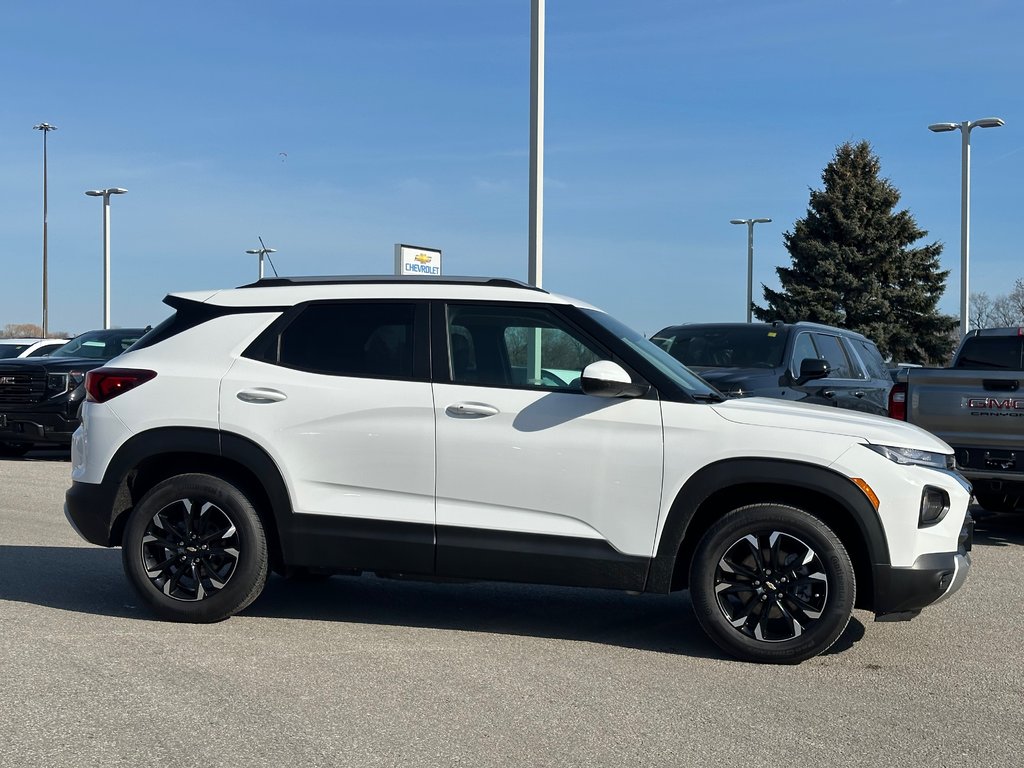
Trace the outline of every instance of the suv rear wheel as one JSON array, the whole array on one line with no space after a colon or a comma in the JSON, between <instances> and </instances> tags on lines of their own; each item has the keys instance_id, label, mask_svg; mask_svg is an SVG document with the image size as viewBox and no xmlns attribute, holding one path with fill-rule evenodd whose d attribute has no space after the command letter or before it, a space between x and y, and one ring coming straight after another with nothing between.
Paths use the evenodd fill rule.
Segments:
<instances>
[{"instance_id":1,"label":"suv rear wheel","mask_svg":"<svg viewBox=\"0 0 1024 768\"><path fill-rule=\"evenodd\" d=\"M122 550L124 570L141 597L164 619L201 623L220 621L244 609L260 594L268 578L268 553L264 529L252 504L241 490L221 478L202 474L183 474L162 481L144 495L132 512L124 533Z\"/></svg>"},{"instance_id":2,"label":"suv rear wheel","mask_svg":"<svg viewBox=\"0 0 1024 768\"><path fill-rule=\"evenodd\" d=\"M793 664L822 653L836 641L849 622L855 598L855 576L849 556L838 536L821 521L801 509L777 504L756 504L735 509L710 528L699 543L691 565L690 590L695 612L704 630L723 650L743 660Z\"/></svg>"}]
</instances>

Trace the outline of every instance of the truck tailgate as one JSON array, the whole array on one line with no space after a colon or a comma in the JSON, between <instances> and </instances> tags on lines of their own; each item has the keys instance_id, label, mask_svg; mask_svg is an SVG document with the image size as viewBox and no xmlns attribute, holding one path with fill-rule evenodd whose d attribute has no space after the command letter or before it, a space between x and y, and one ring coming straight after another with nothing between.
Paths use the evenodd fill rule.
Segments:
<instances>
[{"instance_id":1,"label":"truck tailgate","mask_svg":"<svg viewBox=\"0 0 1024 768\"><path fill-rule=\"evenodd\" d=\"M1016 371L914 368L907 372L907 415L909 421L930 431L954 447L963 446L988 446L1002 449L1023 448L1024 441L1024 372Z\"/></svg>"}]
</instances>

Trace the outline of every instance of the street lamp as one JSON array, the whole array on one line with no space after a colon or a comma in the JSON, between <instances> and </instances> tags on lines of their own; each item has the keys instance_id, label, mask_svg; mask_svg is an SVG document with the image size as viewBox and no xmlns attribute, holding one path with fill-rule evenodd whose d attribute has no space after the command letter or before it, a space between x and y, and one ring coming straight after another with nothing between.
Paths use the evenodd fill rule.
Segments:
<instances>
[{"instance_id":1,"label":"street lamp","mask_svg":"<svg viewBox=\"0 0 1024 768\"><path fill-rule=\"evenodd\" d=\"M109 225L110 195L123 194L128 190L121 188L110 188L99 190L89 190L84 193L88 196L103 197L102 216L103 225L102 229L103 235L103 329L110 329L110 282L109 278L110 266L110 244Z\"/></svg>"},{"instance_id":2,"label":"street lamp","mask_svg":"<svg viewBox=\"0 0 1024 768\"><path fill-rule=\"evenodd\" d=\"M257 249L247 249L245 253L253 255L259 255L259 270L258 275L261 280L264 276L264 257L268 254L276 252L276 249L266 247L261 245L261 248Z\"/></svg>"},{"instance_id":3,"label":"street lamp","mask_svg":"<svg viewBox=\"0 0 1024 768\"><path fill-rule=\"evenodd\" d=\"M985 128L1000 127L1005 124L1001 118L991 117L972 121L937 123L928 126L929 130L936 132L947 132L959 129L961 131L962 145L961 213L961 285L960 308L960 331L961 337L968 332L969 292L969 241L970 177L970 130L976 127Z\"/></svg>"},{"instance_id":4,"label":"street lamp","mask_svg":"<svg viewBox=\"0 0 1024 768\"><path fill-rule=\"evenodd\" d=\"M752 301L753 261L753 228L756 223L768 223L773 220L770 218L753 218L751 219L732 219L729 223L736 224L746 224L748 228L748 259L747 282L746 322L750 323L752 319L751 313Z\"/></svg>"},{"instance_id":5,"label":"street lamp","mask_svg":"<svg viewBox=\"0 0 1024 768\"><path fill-rule=\"evenodd\" d=\"M47 337L48 329L47 268L47 135L50 131L57 130L56 126L44 122L32 127L43 132L44 144L43 158L44 162L43 173L43 240L42 263L42 336Z\"/></svg>"}]
</instances>

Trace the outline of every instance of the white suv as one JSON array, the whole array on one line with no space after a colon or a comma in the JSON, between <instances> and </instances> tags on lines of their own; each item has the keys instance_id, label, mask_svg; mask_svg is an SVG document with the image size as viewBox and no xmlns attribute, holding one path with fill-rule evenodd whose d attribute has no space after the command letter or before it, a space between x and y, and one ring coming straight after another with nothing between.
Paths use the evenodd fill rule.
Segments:
<instances>
[{"instance_id":1,"label":"white suv","mask_svg":"<svg viewBox=\"0 0 1024 768\"><path fill-rule=\"evenodd\" d=\"M67 343L68 339L60 338L43 339L39 338L2 338L0 342L0 359L9 359L46 356L59 349Z\"/></svg>"},{"instance_id":2,"label":"white suv","mask_svg":"<svg viewBox=\"0 0 1024 768\"><path fill-rule=\"evenodd\" d=\"M366 572L586 586L660 593L689 588L698 622L724 650L743 659L797 662L826 650L842 633L856 605L884 619L907 619L961 587L970 566L969 486L955 471L950 447L909 424L844 410L756 398L727 400L657 346L593 307L506 279L267 278L235 290L172 294L165 300L176 312L106 367L89 372L82 426L74 436L66 515L86 541L122 548L126 576L157 614L171 620L209 622L232 616L257 598L271 570L286 575Z\"/></svg>"}]
</instances>

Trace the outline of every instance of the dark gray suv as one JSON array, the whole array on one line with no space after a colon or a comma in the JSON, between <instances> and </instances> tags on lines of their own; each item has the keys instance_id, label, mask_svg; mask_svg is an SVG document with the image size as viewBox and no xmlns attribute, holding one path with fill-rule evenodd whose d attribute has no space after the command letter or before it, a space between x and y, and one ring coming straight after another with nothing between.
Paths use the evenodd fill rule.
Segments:
<instances>
[{"instance_id":1,"label":"dark gray suv","mask_svg":"<svg viewBox=\"0 0 1024 768\"><path fill-rule=\"evenodd\" d=\"M668 327L654 335L651 339L726 395L772 397L840 407L888 416L888 396L892 381L877 346L862 334L840 328L805 322L775 323L737 323L687 324Z\"/></svg>"}]
</instances>

